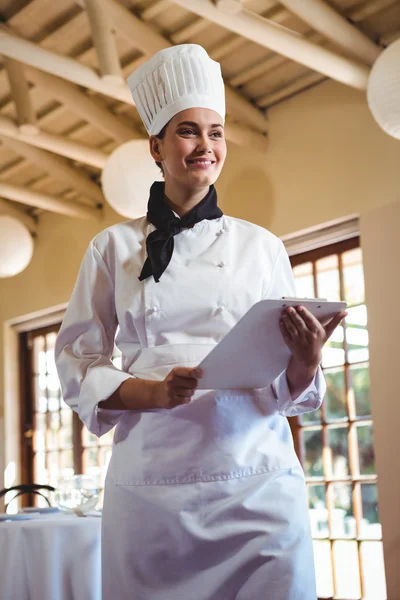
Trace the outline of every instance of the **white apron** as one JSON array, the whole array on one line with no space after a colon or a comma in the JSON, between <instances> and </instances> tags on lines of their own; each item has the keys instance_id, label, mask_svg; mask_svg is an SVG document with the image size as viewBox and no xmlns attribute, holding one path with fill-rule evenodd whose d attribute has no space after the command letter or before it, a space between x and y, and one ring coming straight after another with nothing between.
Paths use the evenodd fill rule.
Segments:
<instances>
[{"instance_id":1,"label":"white apron","mask_svg":"<svg viewBox=\"0 0 400 600\"><path fill-rule=\"evenodd\" d=\"M117 423L113 452L106 481L103 520L103 600L316 600L312 548L303 473L295 453L286 416L318 408L325 389L319 372L312 385L294 403L290 397L284 372L269 388L252 391L197 391L191 403L171 410L129 411L108 411L97 406L100 401L108 397L128 376L162 380L174 366L196 366L252 305L264 297L294 296L290 265L281 243L264 229L225 216L214 221L204 221L176 236L173 259L157 285L151 277L144 282L136 280L144 260L144 241L152 227L141 220L115 226L96 237L87 253L56 345L56 359L65 398L94 433L100 435ZM118 372L109 361L117 322L120 327L116 341L123 354L123 372Z\"/></svg>"}]
</instances>

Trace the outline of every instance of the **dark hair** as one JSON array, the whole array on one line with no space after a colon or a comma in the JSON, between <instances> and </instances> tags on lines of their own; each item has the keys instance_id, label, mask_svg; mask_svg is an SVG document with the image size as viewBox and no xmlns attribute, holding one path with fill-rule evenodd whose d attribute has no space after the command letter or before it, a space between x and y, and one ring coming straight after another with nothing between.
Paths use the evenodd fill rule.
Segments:
<instances>
[{"instance_id":1,"label":"dark hair","mask_svg":"<svg viewBox=\"0 0 400 600\"><path fill-rule=\"evenodd\" d=\"M168 123L167 123L156 136L159 139L163 139L165 136ZM156 161L156 164L160 169L163 175L164 175L164 171L161 162Z\"/></svg>"}]
</instances>

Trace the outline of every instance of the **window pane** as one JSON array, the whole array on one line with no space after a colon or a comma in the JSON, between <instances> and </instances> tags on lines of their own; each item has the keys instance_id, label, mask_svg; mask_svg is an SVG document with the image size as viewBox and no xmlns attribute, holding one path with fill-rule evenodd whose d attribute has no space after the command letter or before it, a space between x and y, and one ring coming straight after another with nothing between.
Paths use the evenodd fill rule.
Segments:
<instances>
[{"instance_id":1,"label":"window pane","mask_svg":"<svg viewBox=\"0 0 400 600\"><path fill-rule=\"evenodd\" d=\"M345 299L349 305L362 304L364 301L364 279L362 263L362 255L360 247L342 254L342 258Z\"/></svg>"},{"instance_id":2,"label":"window pane","mask_svg":"<svg viewBox=\"0 0 400 600\"><path fill-rule=\"evenodd\" d=\"M376 474L375 465L372 425L368 424L366 425L357 425L357 433L359 454L360 474L365 475Z\"/></svg>"},{"instance_id":3,"label":"window pane","mask_svg":"<svg viewBox=\"0 0 400 600\"><path fill-rule=\"evenodd\" d=\"M46 484L48 483L48 473L46 467L46 456L45 452L40 451L35 453L34 458L34 477L35 483L39 483Z\"/></svg>"},{"instance_id":4,"label":"window pane","mask_svg":"<svg viewBox=\"0 0 400 600\"><path fill-rule=\"evenodd\" d=\"M59 467L59 455L58 451L47 452L47 468L49 472L49 484L55 487L57 487L59 479L61 475Z\"/></svg>"},{"instance_id":5,"label":"window pane","mask_svg":"<svg viewBox=\"0 0 400 600\"><path fill-rule=\"evenodd\" d=\"M71 409L63 409L61 412L61 418L60 441L60 448L67 448L72 447L73 440L72 437L72 420L73 414Z\"/></svg>"},{"instance_id":6,"label":"window pane","mask_svg":"<svg viewBox=\"0 0 400 600\"><path fill-rule=\"evenodd\" d=\"M73 475L74 472L73 452L71 448L70 450L61 451L59 455L60 457L60 472L62 477Z\"/></svg>"},{"instance_id":7,"label":"window pane","mask_svg":"<svg viewBox=\"0 0 400 600\"><path fill-rule=\"evenodd\" d=\"M328 511L326 506L325 489L325 484L319 485L307 485L311 529L313 538L324 538L329 537L328 516Z\"/></svg>"},{"instance_id":8,"label":"window pane","mask_svg":"<svg viewBox=\"0 0 400 600\"><path fill-rule=\"evenodd\" d=\"M59 445L59 439L60 417L60 413L56 412L57 413L48 413L47 416L48 422L47 439L48 449L54 450L58 449Z\"/></svg>"},{"instance_id":9,"label":"window pane","mask_svg":"<svg viewBox=\"0 0 400 600\"><path fill-rule=\"evenodd\" d=\"M83 471L87 474L93 476L97 486L100 486L100 468L98 464L98 447L91 447L84 450L83 457Z\"/></svg>"},{"instance_id":10,"label":"window pane","mask_svg":"<svg viewBox=\"0 0 400 600\"><path fill-rule=\"evenodd\" d=\"M33 447L34 451L39 451L37 450L44 451L46 448L46 415L41 413L37 413L35 417L35 430L33 438Z\"/></svg>"},{"instance_id":11,"label":"window pane","mask_svg":"<svg viewBox=\"0 0 400 600\"><path fill-rule=\"evenodd\" d=\"M332 367L343 365L345 362L345 353L343 348L338 347L333 343L328 341L323 348L322 355L322 364L323 368L327 368Z\"/></svg>"},{"instance_id":12,"label":"window pane","mask_svg":"<svg viewBox=\"0 0 400 600\"><path fill-rule=\"evenodd\" d=\"M368 322L367 311L365 304L360 305L352 307L347 309L348 315L346 318L346 323L354 325L359 327L366 330Z\"/></svg>"},{"instance_id":13,"label":"window pane","mask_svg":"<svg viewBox=\"0 0 400 600\"><path fill-rule=\"evenodd\" d=\"M320 407L318 410L312 411L311 412L300 415L300 423L303 425L317 423L321 423L322 417L322 411Z\"/></svg>"},{"instance_id":14,"label":"window pane","mask_svg":"<svg viewBox=\"0 0 400 600\"><path fill-rule=\"evenodd\" d=\"M48 346L51 348L47 350L46 355L46 362L48 377L48 388L54 392L58 392L60 386L57 373L55 362L54 350L53 346Z\"/></svg>"},{"instance_id":15,"label":"window pane","mask_svg":"<svg viewBox=\"0 0 400 600\"><path fill-rule=\"evenodd\" d=\"M307 476L323 476L322 455L322 429L310 431L304 431L303 434L304 451L305 461L304 469Z\"/></svg>"},{"instance_id":16,"label":"window pane","mask_svg":"<svg viewBox=\"0 0 400 600\"><path fill-rule=\"evenodd\" d=\"M373 483L363 483L361 486L362 510L363 518L362 518L360 535L362 538L373 539L382 539L382 529L379 522L378 507L378 494L377 485Z\"/></svg>"},{"instance_id":17,"label":"window pane","mask_svg":"<svg viewBox=\"0 0 400 600\"><path fill-rule=\"evenodd\" d=\"M364 585L364 600L386 600L387 597L384 564L383 547L381 542L363 542L361 545L361 551L362 573Z\"/></svg>"},{"instance_id":18,"label":"window pane","mask_svg":"<svg viewBox=\"0 0 400 600\"><path fill-rule=\"evenodd\" d=\"M368 365L367 365L351 366L349 371L350 385L352 389L354 397L356 412L357 416L371 416L370 395L370 382Z\"/></svg>"},{"instance_id":19,"label":"window pane","mask_svg":"<svg viewBox=\"0 0 400 600\"><path fill-rule=\"evenodd\" d=\"M327 442L328 446L326 454L327 460L326 459L328 473L326 475L338 478L343 478L349 475L348 439L348 428L346 427L328 428L327 437Z\"/></svg>"},{"instance_id":20,"label":"window pane","mask_svg":"<svg viewBox=\"0 0 400 600\"><path fill-rule=\"evenodd\" d=\"M35 401L34 406L36 411L41 412L46 412L47 408L47 395L46 391L45 380L39 376L35 376L34 381L34 389Z\"/></svg>"},{"instance_id":21,"label":"window pane","mask_svg":"<svg viewBox=\"0 0 400 600\"><path fill-rule=\"evenodd\" d=\"M317 592L319 598L332 598L334 593L333 584L333 579L331 559L330 541L325 541L317 540L313 542L315 568L317 584Z\"/></svg>"},{"instance_id":22,"label":"window pane","mask_svg":"<svg viewBox=\"0 0 400 600\"><path fill-rule=\"evenodd\" d=\"M338 369L333 369L324 371L327 386L327 390L325 398L326 416L326 420L347 420L346 394L345 387L345 372L343 368Z\"/></svg>"},{"instance_id":23,"label":"window pane","mask_svg":"<svg viewBox=\"0 0 400 600\"><path fill-rule=\"evenodd\" d=\"M295 279L295 285L296 293L297 297L304 298L314 298L315 296L314 284L313 275L313 270L312 263L310 262L308 263L304 263L293 268L293 271Z\"/></svg>"},{"instance_id":24,"label":"window pane","mask_svg":"<svg viewBox=\"0 0 400 600\"><path fill-rule=\"evenodd\" d=\"M322 355L322 367L327 368L337 366L344 365L345 361L345 353L343 348L344 334L344 330L342 326L339 326L333 333L331 337L328 341L323 348Z\"/></svg>"},{"instance_id":25,"label":"window pane","mask_svg":"<svg viewBox=\"0 0 400 600\"><path fill-rule=\"evenodd\" d=\"M332 515L332 537L336 537L341 538L345 537L356 538L356 524L353 512L352 495L352 485L344 483L336 483L331 485L334 507Z\"/></svg>"},{"instance_id":26,"label":"window pane","mask_svg":"<svg viewBox=\"0 0 400 600\"><path fill-rule=\"evenodd\" d=\"M334 541L333 546L334 568L336 588L336 597L341 598L345 598L348 600L359 600L361 597L361 589L359 577L359 566L357 542L353 541Z\"/></svg>"},{"instance_id":27,"label":"window pane","mask_svg":"<svg viewBox=\"0 0 400 600\"><path fill-rule=\"evenodd\" d=\"M48 403L48 410L54 412L59 410L60 408L60 403L59 399L57 395L54 395L54 392L49 392Z\"/></svg>"},{"instance_id":28,"label":"window pane","mask_svg":"<svg viewBox=\"0 0 400 600\"><path fill-rule=\"evenodd\" d=\"M38 412L42 412L42 413L46 412L47 408L47 400L46 396L42 393L38 393L40 394L35 394L35 400L36 398L35 406L35 410Z\"/></svg>"},{"instance_id":29,"label":"window pane","mask_svg":"<svg viewBox=\"0 0 400 600\"><path fill-rule=\"evenodd\" d=\"M33 366L34 374L38 374L46 370L44 350L44 344L45 340L43 336L37 336L33 338Z\"/></svg>"},{"instance_id":30,"label":"window pane","mask_svg":"<svg viewBox=\"0 0 400 600\"><path fill-rule=\"evenodd\" d=\"M317 283L318 297L333 301L336 300L340 300L340 285L338 265L338 255L332 255L316 261L317 277Z\"/></svg>"},{"instance_id":31,"label":"window pane","mask_svg":"<svg viewBox=\"0 0 400 600\"><path fill-rule=\"evenodd\" d=\"M84 447L93 446L97 446L98 442L98 438L93 434L84 426L83 425L82 432L82 444Z\"/></svg>"},{"instance_id":32,"label":"window pane","mask_svg":"<svg viewBox=\"0 0 400 600\"><path fill-rule=\"evenodd\" d=\"M368 351L369 338L366 323L366 311L365 306L360 306L347 309L348 315L346 318L346 338L348 350L348 361L351 363L367 361L369 358L369 349Z\"/></svg>"}]
</instances>

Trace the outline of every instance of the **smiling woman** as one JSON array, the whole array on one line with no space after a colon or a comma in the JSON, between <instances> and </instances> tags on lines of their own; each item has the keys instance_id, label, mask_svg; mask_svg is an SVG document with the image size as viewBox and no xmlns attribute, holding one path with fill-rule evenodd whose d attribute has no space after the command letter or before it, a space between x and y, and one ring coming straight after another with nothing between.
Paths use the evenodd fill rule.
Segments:
<instances>
[{"instance_id":1,"label":"smiling woman","mask_svg":"<svg viewBox=\"0 0 400 600\"><path fill-rule=\"evenodd\" d=\"M105 484L102 535L103 599L175 600L194 597L198 600L246 600L264 597L268 588L268 600L316 600L314 566L304 476L296 456L286 416L317 410L326 389L319 365L322 347L344 315L339 313L324 327L301 306L282 317L281 332L292 356L286 369L263 390L198 390L201 375L197 365L258 300L294 295L294 282L288 257L281 241L268 231L249 222L224 215L219 207L215 184L226 159L224 87L220 67L199 45L181 45L160 51L128 79L137 109L149 134L151 157L162 166L165 182L155 182L151 188L146 217L115 225L97 235L89 246L56 343L56 360L65 402L74 408L92 433L100 437L116 425L112 457ZM120 371L111 362L117 325L116 344L122 355Z\"/></svg>"}]
</instances>

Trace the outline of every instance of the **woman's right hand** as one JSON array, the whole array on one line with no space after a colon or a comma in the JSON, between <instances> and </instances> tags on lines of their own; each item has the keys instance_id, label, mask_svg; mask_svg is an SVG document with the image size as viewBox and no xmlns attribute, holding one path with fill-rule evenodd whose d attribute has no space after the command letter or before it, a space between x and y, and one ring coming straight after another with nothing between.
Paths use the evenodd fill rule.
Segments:
<instances>
[{"instance_id":1,"label":"woman's right hand","mask_svg":"<svg viewBox=\"0 0 400 600\"><path fill-rule=\"evenodd\" d=\"M189 404L198 386L202 373L200 369L193 368L177 367L170 372L163 382L153 382L153 386L152 403L155 408L165 408L169 409L180 405Z\"/></svg>"},{"instance_id":2,"label":"woman's right hand","mask_svg":"<svg viewBox=\"0 0 400 600\"><path fill-rule=\"evenodd\" d=\"M145 410L161 408L171 409L177 406L189 403L198 386L198 381L202 375L201 370L197 369L181 367L177 367L171 371L164 381L147 380L133 377L126 379L112 395L107 399L98 403L101 408L113 410Z\"/></svg>"}]
</instances>

